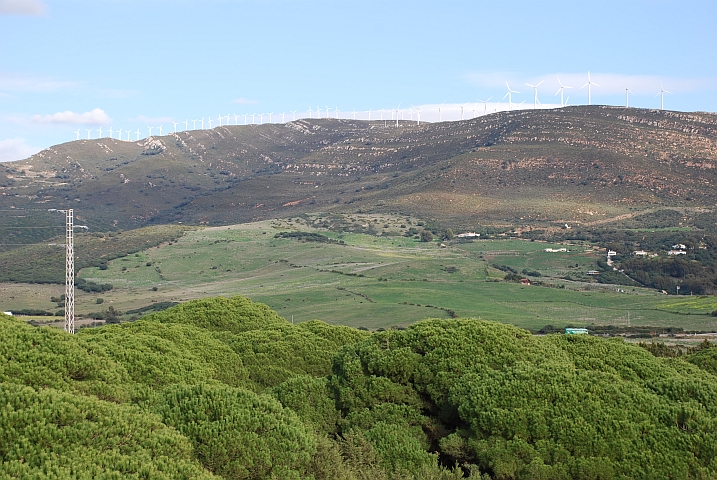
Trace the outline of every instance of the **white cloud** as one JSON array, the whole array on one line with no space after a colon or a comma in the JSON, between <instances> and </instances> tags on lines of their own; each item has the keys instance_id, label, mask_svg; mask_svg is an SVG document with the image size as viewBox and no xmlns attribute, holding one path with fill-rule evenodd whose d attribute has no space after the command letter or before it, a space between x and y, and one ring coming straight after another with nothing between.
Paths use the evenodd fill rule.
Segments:
<instances>
[{"instance_id":1,"label":"white cloud","mask_svg":"<svg viewBox=\"0 0 717 480\"><path fill-rule=\"evenodd\" d=\"M31 123L48 124L66 124L103 125L110 124L112 120L102 109L96 108L91 111L82 113L77 113L70 111L60 112L50 115L36 115L31 118Z\"/></svg>"},{"instance_id":2,"label":"white cloud","mask_svg":"<svg viewBox=\"0 0 717 480\"><path fill-rule=\"evenodd\" d=\"M627 86L635 95L654 95L660 91L660 83L667 90L673 93L680 93L712 90L717 87L717 79L709 78L685 78L651 75L628 75L611 73L591 72L592 90L593 95L624 93ZM587 72L579 73L549 73L537 76L524 76L510 72L491 72L487 73L471 73L465 76L468 82L480 87L497 88L507 91L506 80L510 85L511 89L526 93L532 98L531 88L526 83L536 85L543 80L545 82L539 87L541 95L553 96L560 86L558 82L558 77L563 85L573 87L564 91L566 95L580 96L587 95L586 88L581 89L588 81Z\"/></svg>"},{"instance_id":3,"label":"white cloud","mask_svg":"<svg viewBox=\"0 0 717 480\"><path fill-rule=\"evenodd\" d=\"M247 99L242 97L237 99L233 100L233 103L241 105L254 105L259 104L259 101L255 100Z\"/></svg>"},{"instance_id":4,"label":"white cloud","mask_svg":"<svg viewBox=\"0 0 717 480\"><path fill-rule=\"evenodd\" d=\"M149 117L143 115L133 118L127 120L131 122L137 122L146 124L152 126L159 124L171 123L175 120L171 117Z\"/></svg>"},{"instance_id":5,"label":"white cloud","mask_svg":"<svg viewBox=\"0 0 717 480\"><path fill-rule=\"evenodd\" d=\"M52 92L65 88L74 87L80 85L76 82L64 81L59 81L54 79L48 78L26 76L15 74L9 74L0 74L0 90L37 92L41 93Z\"/></svg>"},{"instance_id":6,"label":"white cloud","mask_svg":"<svg viewBox=\"0 0 717 480\"><path fill-rule=\"evenodd\" d=\"M12 138L14 139L0 140L0 162L7 162L25 159L34 154L42 150L41 148L31 146L26 144L24 139L20 138Z\"/></svg>"},{"instance_id":7,"label":"white cloud","mask_svg":"<svg viewBox=\"0 0 717 480\"><path fill-rule=\"evenodd\" d=\"M0 0L0 15L18 15L39 16L43 16L47 14L48 8L46 4L39 0Z\"/></svg>"}]
</instances>

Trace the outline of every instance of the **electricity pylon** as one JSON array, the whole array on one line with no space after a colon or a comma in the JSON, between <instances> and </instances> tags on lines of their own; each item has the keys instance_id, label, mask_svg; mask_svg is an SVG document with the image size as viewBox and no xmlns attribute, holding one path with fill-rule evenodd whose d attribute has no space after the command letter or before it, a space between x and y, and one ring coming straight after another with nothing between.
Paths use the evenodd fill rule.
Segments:
<instances>
[{"instance_id":1,"label":"electricity pylon","mask_svg":"<svg viewBox=\"0 0 717 480\"><path fill-rule=\"evenodd\" d=\"M66 249L65 276L65 315L64 330L69 333L75 334L75 304L74 289L75 285L74 252L74 238L73 209L62 210L52 209L48 210L52 212L66 213L66 241L65 245ZM77 228L89 229L87 226L77 226Z\"/></svg>"}]
</instances>

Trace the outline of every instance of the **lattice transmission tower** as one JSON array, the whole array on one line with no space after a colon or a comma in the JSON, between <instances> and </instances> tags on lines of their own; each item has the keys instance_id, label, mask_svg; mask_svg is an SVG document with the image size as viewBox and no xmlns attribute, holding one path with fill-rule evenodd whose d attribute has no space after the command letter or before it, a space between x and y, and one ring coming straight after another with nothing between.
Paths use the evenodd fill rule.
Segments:
<instances>
[{"instance_id":1,"label":"lattice transmission tower","mask_svg":"<svg viewBox=\"0 0 717 480\"><path fill-rule=\"evenodd\" d=\"M74 290L75 283L74 279L74 238L73 209L69 209L65 211L66 215L66 260L65 264L66 268L65 275L65 321L64 328L67 333L75 334L74 309L75 305Z\"/></svg>"},{"instance_id":2,"label":"lattice transmission tower","mask_svg":"<svg viewBox=\"0 0 717 480\"><path fill-rule=\"evenodd\" d=\"M65 245L66 249L65 270L65 315L64 330L69 333L75 334L75 297L74 293L75 287L74 248L74 228L79 228L88 229L88 226L74 226L74 220L73 209L62 210L54 209L48 209L52 212L66 213L66 241Z\"/></svg>"}]
</instances>

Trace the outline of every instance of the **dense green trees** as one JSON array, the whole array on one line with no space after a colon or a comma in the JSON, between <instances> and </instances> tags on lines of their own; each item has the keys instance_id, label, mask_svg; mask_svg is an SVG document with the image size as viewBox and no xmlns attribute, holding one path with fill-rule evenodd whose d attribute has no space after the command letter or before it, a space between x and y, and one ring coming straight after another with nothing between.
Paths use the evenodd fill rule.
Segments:
<instances>
[{"instance_id":1,"label":"dense green trees","mask_svg":"<svg viewBox=\"0 0 717 480\"><path fill-rule=\"evenodd\" d=\"M403 330L369 333L314 321L292 326L266 306L239 297L195 300L132 323L85 330L73 336L51 328L35 328L0 314L0 476L63 478L67 477L150 478L314 479L377 480L476 478L508 479L715 478L717 471L717 348L707 346L679 358L658 358L646 350L620 341L558 334L539 337L512 326L476 320L426 320Z\"/></svg>"}]
</instances>

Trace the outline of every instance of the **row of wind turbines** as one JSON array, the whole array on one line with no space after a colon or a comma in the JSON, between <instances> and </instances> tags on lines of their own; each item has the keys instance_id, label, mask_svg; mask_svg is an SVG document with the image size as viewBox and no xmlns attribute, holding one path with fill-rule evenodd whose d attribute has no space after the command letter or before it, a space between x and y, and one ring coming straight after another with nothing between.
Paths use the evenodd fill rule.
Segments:
<instances>
[{"instance_id":1,"label":"row of wind turbines","mask_svg":"<svg viewBox=\"0 0 717 480\"><path fill-rule=\"evenodd\" d=\"M407 114L412 122L415 113L418 126L421 123L421 112L429 108L425 105L417 107L412 105L409 109L400 109L400 103L396 109L388 109L370 110L358 112L354 109L352 119L357 120L357 115L362 114L360 120L378 120L387 122L388 118L384 119L384 113L391 112L391 121L396 121L396 127L400 127L399 120L404 120ZM231 125L230 118L234 116L234 125L239 126L239 119L243 117L243 125L256 125L256 118L260 119L258 125L264 124L264 117L268 117L268 123L273 123L273 112L263 113L218 115L215 122L210 116L207 121L210 130L216 122L218 127ZM465 111L471 111L466 108L473 104L473 118L477 117L478 105L483 104L483 115L500 111L500 101L490 113L487 105L493 97L486 99L457 105L461 111L460 120L465 120ZM316 119L330 118L331 107L325 106L325 110L318 106L315 111L310 105L306 112L311 120L316 112ZM502 100L508 99L508 111L512 111L514 107L520 110L526 101L514 105L511 95L522 93L512 89L506 80L507 93L503 96ZM564 84L557 77L559 88L554 96L560 95L560 107L568 106L569 97L565 98L565 90L574 88ZM528 83L524 84L533 89L533 109L543 108L543 104L538 99L538 89L545 79L534 85ZM580 89L587 88L588 98L588 105L592 105L591 94L592 87L601 87L591 79L589 70L587 76L587 82ZM661 109L664 110L664 94L672 94L660 83L660 90L654 97L661 96ZM135 134L135 142L140 139L141 133L138 128L137 131L125 130L126 141L131 141L131 135ZM205 118L191 120L193 130L197 130L198 122L201 130L205 130ZM432 108L438 112L438 121L441 122L444 108L448 106L443 103ZM173 133L177 134L177 125L184 124L184 131L188 131L190 119L183 122L171 122L174 126ZM157 129L161 137L163 132L163 125L147 127L150 138L153 134L153 130ZM627 85L625 91L625 107L629 107L629 96L632 92ZM107 131L107 138L114 138L115 132L111 126ZM118 140L123 140L123 129L116 130ZM336 106L333 118L340 119L340 110ZM297 120L297 110L291 111L292 121ZM281 123L285 123L286 111L276 115L281 115ZM91 140L92 129L85 129L87 133L87 140ZM101 126L97 131L99 138L103 138L103 130ZM80 140L80 130L76 130L76 140ZM298 118L306 118L301 111ZM251 116L251 124L247 121ZM325 111L325 117L320 115Z\"/></svg>"}]
</instances>

